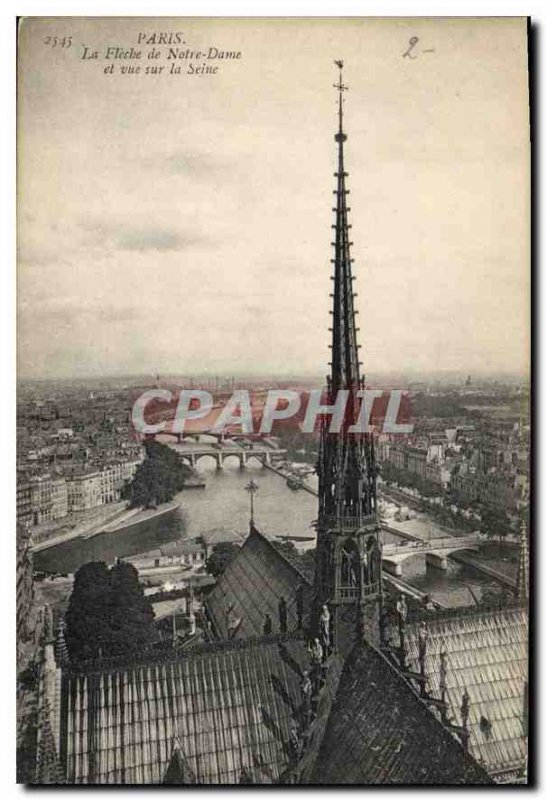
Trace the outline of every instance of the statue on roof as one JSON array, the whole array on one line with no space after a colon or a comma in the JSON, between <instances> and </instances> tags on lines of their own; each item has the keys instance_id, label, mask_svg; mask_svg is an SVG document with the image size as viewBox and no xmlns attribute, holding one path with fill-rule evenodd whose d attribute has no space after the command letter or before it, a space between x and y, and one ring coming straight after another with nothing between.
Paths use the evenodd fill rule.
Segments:
<instances>
[{"instance_id":1,"label":"statue on roof","mask_svg":"<svg viewBox=\"0 0 547 800\"><path fill-rule=\"evenodd\" d=\"M426 655L427 651L427 645L429 634L426 620L422 620L419 625L418 632L418 647L420 663L425 660Z\"/></svg>"},{"instance_id":2,"label":"statue on roof","mask_svg":"<svg viewBox=\"0 0 547 800\"><path fill-rule=\"evenodd\" d=\"M303 721L305 728L311 723L312 700L312 695L313 689L308 670L304 670L301 683L300 682L301 702L301 708Z\"/></svg>"},{"instance_id":3,"label":"statue on roof","mask_svg":"<svg viewBox=\"0 0 547 800\"><path fill-rule=\"evenodd\" d=\"M381 549L375 536L371 536L367 541L367 548L368 572L366 579L366 582L371 585L377 584L379 582L381 574Z\"/></svg>"},{"instance_id":4,"label":"statue on roof","mask_svg":"<svg viewBox=\"0 0 547 800\"><path fill-rule=\"evenodd\" d=\"M400 594L397 603L396 607L398 618L399 624L399 628L403 627L406 622L408 611L405 596L402 594Z\"/></svg>"},{"instance_id":5,"label":"statue on roof","mask_svg":"<svg viewBox=\"0 0 547 800\"><path fill-rule=\"evenodd\" d=\"M323 651L323 659L326 659L330 649L330 613L327 605L323 605L319 619L319 638Z\"/></svg>"}]
</instances>

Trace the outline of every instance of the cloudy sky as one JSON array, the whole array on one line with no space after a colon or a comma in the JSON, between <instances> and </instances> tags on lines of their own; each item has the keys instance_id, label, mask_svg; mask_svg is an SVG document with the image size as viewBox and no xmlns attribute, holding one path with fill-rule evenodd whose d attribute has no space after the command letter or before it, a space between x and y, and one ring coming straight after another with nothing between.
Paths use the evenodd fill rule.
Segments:
<instances>
[{"instance_id":1,"label":"cloudy sky","mask_svg":"<svg viewBox=\"0 0 547 800\"><path fill-rule=\"evenodd\" d=\"M334 58L345 58L348 180L362 349L366 368L374 373L428 371L517 372L527 368L529 313L529 164L526 33L525 20L174 20L150 19L29 20L21 26L19 56L19 264L18 277L19 367L21 378L152 373L324 373L326 366L336 108ZM206 62L220 67L216 75L188 75L189 60L177 60L181 74L169 75L168 46L160 45L159 61L145 59L152 45L137 45L138 33L179 32L186 42L180 49L242 51L240 60ZM104 60L107 46L143 49L142 60ZM161 76L143 75L148 64L165 65ZM141 64L141 74L121 74L120 66ZM71 47L52 47L53 39L71 35ZM99 59L82 59L83 47L99 52ZM406 58L410 37L419 39ZM113 63L115 74L103 73Z\"/></svg>"}]
</instances>

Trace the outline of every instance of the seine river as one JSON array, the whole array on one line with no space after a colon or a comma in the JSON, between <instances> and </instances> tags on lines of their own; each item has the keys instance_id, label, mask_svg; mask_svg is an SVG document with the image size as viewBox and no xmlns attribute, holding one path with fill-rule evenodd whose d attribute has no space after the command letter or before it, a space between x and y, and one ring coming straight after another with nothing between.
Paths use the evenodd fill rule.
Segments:
<instances>
[{"instance_id":1,"label":"seine river","mask_svg":"<svg viewBox=\"0 0 547 800\"><path fill-rule=\"evenodd\" d=\"M317 514L317 498L303 490L295 491L288 488L282 478L252 462L242 471L236 464L227 463L222 471L218 471L204 459L199 463L208 484L205 489L194 488L183 491L176 498L181 504L181 508L171 516L150 521L136 529L120 533L104 533L87 540L77 539L35 554L35 569L65 573L73 572L82 564L90 560L102 560L110 564L118 557L128 556L151 549L172 540L212 534L221 539L229 537L237 540L247 535L249 523L249 495L245 488L251 477L259 486L255 496L255 523L263 533L301 537L314 537L313 523ZM479 596L485 579L475 571L450 561L450 571L446 573L429 566L426 575L411 581L423 591L428 592L433 598L450 605L473 603L472 591Z\"/></svg>"},{"instance_id":2,"label":"seine river","mask_svg":"<svg viewBox=\"0 0 547 800\"><path fill-rule=\"evenodd\" d=\"M283 479L257 464L250 463L243 471L234 463L228 462L220 472L208 464L209 459L204 459L198 464L207 481L206 489L192 488L179 493L175 499L181 503L181 508L172 515L154 520L127 532L100 534L90 539L76 539L35 554L35 566L37 570L71 572L90 559L112 562L116 558L142 552L179 538L191 538L202 534L227 535L235 540L243 538L248 534L250 505L248 492L244 488L252 478L259 488L254 497L255 511L255 525L266 534L288 534L301 537L314 536L314 531L311 525L317 514L317 499L307 492L290 490Z\"/></svg>"}]
</instances>

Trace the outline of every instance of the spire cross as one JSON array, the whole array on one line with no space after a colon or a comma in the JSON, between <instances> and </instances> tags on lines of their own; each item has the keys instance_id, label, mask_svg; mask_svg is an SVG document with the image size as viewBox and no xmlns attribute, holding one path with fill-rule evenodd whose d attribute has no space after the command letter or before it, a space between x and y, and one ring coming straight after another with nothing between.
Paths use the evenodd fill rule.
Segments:
<instances>
[{"instance_id":1,"label":"spire cross","mask_svg":"<svg viewBox=\"0 0 547 800\"><path fill-rule=\"evenodd\" d=\"M343 141L342 124L342 120L343 92L348 91L349 87L343 83L342 76L343 64L343 60L335 60L335 64L339 69L339 80L337 84L333 84L333 87L338 90L339 94L339 131L337 135L341 138L336 141Z\"/></svg>"},{"instance_id":2,"label":"spire cross","mask_svg":"<svg viewBox=\"0 0 547 800\"><path fill-rule=\"evenodd\" d=\"M333 87L339 90L341 92L346 91L350 88L342 83L342 77L343 61L339 60L334 62L340 71L339 76L339 80L338 84L333 84Z\"/></svg>"}]
</instances>

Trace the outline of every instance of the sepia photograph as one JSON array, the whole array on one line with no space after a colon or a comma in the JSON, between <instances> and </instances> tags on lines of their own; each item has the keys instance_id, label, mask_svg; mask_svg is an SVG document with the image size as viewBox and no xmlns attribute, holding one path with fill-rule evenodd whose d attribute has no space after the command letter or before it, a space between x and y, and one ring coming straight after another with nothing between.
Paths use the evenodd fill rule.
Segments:
<instances>
[{"instance_id":1,"label":"sepia photograph","mask_svg":"<svg viewBox=\"0 0 547 800\"><path fill-rule=\"evenodd\" d=\"M26 785L349 786L524 786L532 782L529 623L533 594L531 371L531 29L528 17L34 17L17 19L16 780Z\"/></svg>"}]
</instances>

